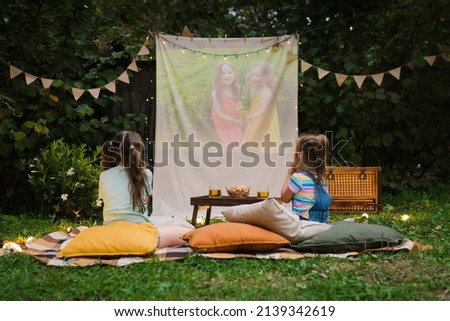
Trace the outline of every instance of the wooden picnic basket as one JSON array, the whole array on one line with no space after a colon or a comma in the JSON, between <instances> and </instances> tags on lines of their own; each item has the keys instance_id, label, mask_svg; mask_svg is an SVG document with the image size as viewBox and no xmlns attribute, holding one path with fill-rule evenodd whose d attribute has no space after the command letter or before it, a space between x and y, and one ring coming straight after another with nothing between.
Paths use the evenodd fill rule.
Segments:
<instances>
[{"instance_id":1,"label":"wooden picnic basket","mask_svg":"<svg viewBox=\"0 0 450 321\"><path fill-rule=\"evenodd\" d=\"M381 207L380 201L381 199L381 167L326 167L326 178L329 191L333 201L330 207L330 212L353 212L357 211L370 212L378 212Z\"/></svg>"}]
</instances>

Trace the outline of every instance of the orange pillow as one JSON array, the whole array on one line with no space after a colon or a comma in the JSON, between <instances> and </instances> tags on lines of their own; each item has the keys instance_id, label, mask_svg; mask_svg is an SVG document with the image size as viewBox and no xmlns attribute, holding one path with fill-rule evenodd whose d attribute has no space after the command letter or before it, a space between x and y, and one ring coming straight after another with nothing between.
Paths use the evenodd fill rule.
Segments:
<instances>
[{"instance_id":1,"label":"orange pillow","mask_svg":"<svg viewBox=\"0 0 450 321\"><path fill-rule=\"evenodd\" d=\"M221 252L226 253L249 252L261 252L270 251L285 246L290 245L289 241L283 237L275 233L253 225L242 223L217 223L195 229L187 233L182 237L185 241L189 242L189 246L196 250L204 252Z\"/></svg>"}]
</instances>

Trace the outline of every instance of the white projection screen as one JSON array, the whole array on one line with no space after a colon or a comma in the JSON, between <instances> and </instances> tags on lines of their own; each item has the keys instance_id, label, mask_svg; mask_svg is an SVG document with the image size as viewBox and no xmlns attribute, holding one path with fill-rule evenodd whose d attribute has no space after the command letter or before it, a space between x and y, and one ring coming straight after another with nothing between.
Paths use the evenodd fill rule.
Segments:
<instances>
[{"instance_id":1,"label":"white projection screen","mask_svg":"<svg viewBox=\"0 0 450 321\"><path fill-rule=\"evenodd\" d=\"M293 159L293 144L298 135L297 123L298 65L298 43L296 37L291 35L276 37L242 38L196 38L168 35L157 35L157 82L153 195L153 216L165 215L190 219L192 212L190 197L208 195L209 185L221 185L222 195L226 195L226 185L246 185L252 188L251 196L255 196L257 185L267 185L270 189L270 196L279 196L282 184L286 176L287 166ZM218 215L223 208L212 208L213 217Z\"/></svg>"}]
</instances>

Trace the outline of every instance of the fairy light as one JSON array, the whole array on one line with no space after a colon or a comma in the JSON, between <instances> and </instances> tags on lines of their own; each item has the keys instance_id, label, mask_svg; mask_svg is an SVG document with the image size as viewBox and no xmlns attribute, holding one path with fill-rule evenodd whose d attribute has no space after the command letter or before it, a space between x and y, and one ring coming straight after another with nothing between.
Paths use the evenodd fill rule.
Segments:
<instances>
[{"instance_id":1,"label":"fairy light","mask_svg":"<svg viewBox=\"0 0 450 321\"><path fill-rule=\"evenodd\" d=\"M265 52L270 53L272 48L275 46L279 46L283 44L284 43L290 44L293 42L289 40L292 37L291 35L290 38L281 40L276 42L275 44L272 44L268 46L264 46L263 48L259 48L253 51L248 52L244 53L234 54L237 58L244 55L248 57L252 54L258 54L262 51L267 51ZM183 53L187 50L193 53L197 53L202 54L202 58L204 54L205 55L221 56L225 56L223 55L206 52L192 48L182 46L168 39L165 39L163 36L159 35L159 37L163 39L162 42L164 44L168 43L175 47L181 48ZM262 36L261 41L263 42L264 38ZM226 41L226 38L223 40ZM211 43L211 38L210 41Z\"/></svg>"}]
</instances>

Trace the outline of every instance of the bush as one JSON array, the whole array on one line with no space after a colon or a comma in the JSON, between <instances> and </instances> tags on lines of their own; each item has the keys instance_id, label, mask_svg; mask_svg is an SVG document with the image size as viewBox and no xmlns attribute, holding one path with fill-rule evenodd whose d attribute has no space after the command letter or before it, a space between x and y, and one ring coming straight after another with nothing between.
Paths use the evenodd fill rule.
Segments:
<instances>
[{"instance_id":1,"label":"bush","mask_svg":"<svg viewBox=\"0 0 450 321\"><path fill-rule=\"evenodd\" d=\"M100 173L100 169L98 158L101 150L99 146L90 156L85 144L77 145L69 145L61 139L55 141L48 147L41 151L40 155L29 162L30 173L28 181L31 183L35 197L35 201L40 213L46 213L50 216L61 218L93 218L100 214L101 204L98 198L98 180Z\"/></svg>"}]
</instances>

